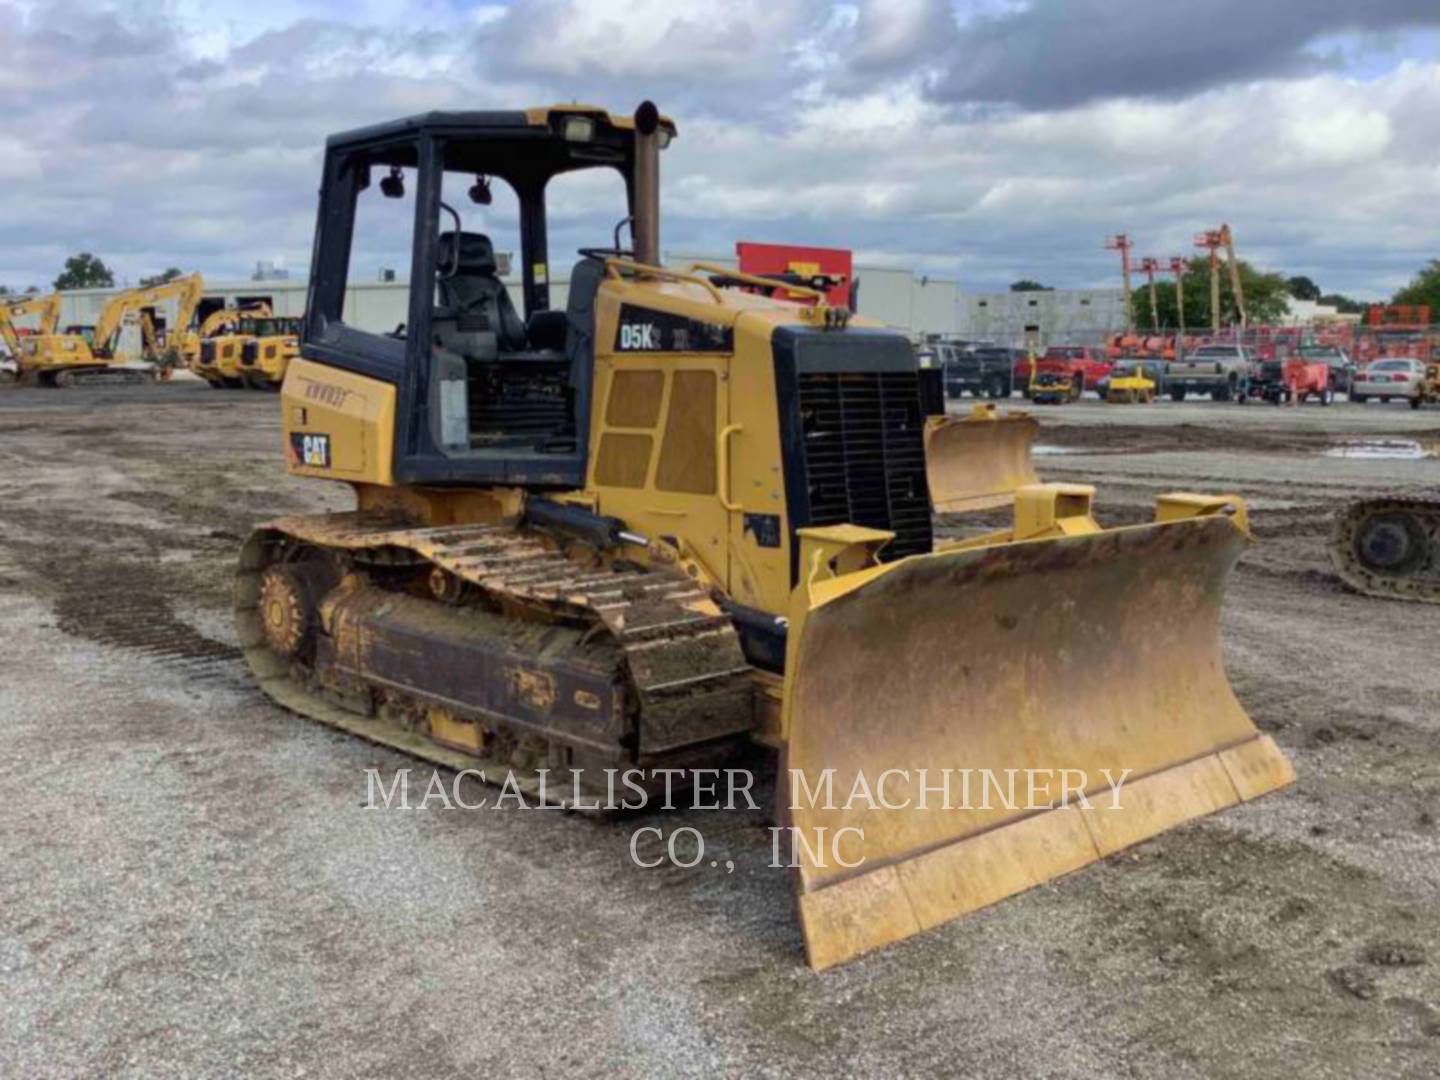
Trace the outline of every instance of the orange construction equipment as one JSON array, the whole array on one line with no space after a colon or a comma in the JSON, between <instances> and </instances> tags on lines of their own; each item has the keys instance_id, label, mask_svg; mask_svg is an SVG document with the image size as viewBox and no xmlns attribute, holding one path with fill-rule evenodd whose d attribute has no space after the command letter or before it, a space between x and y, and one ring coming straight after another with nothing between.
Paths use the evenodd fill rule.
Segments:
<instances>
[{"instance_id":1,"label":"orange construction equipment","mask_svg":"<svg viewBox=\"0 0 1440 1080\"><path fill-rule=\"evenodd\" d=\"M1402 305L1396 306L1374 305L1368 309L1364 323L1356 332L1353 351L1356 362L1363 366L1375 360L1390 357L1415 359L1428 364L1435 355L1436 338L1440 335L1440 330L1431 324L1431 310L1428 306Z\"/></svg>"},{"instance_id":2,"label":"orange construction equipment","mask_svg":"<svg viewBox=\"0 0 1440 1080\"><path fill-rule=\"evenodd\" d=\"M1134 318L1130 268L1130 253L1133 246L1127 234L1117 234L1107 239L1105 244L1106 250L1119 250L1121 257L1124 306L1127 332L1134 333Z\"/></svg>"},{"instance_id":3,"label":"orange construction equipment","mask_svg":"<svg viewBox=\"0 0 1440 1080\"><path fill-rule=\"evenodd\" d=\"M1146 256L1141 259L1140 268L1147 276L1148 288L1152 319L1152 328L1157 336L1160 332L1160 324L1155 279L1155 274L1163 268L1159 260L1151 256Z\"/></svg>"},{"instance_id":4,"label":"orange construction equipment","mask_svg":"<svg viewBox=\"0 0 1440 1080\"><path fill-rule=\"evenodd\" d=\"M1187 260L1180 256L1172 256L1169 260L1169 268L1175 279L1175 291L1177 311L1177 328L1182 334L1185 328L1183 278L1188 268Z\"/></svg>"},{"instance_id":5,"label":"orange construction equipment","mask_svg":"<svg viewBox=\"0 0 1440 1080\"><path fill-rule=\"evenodd\" d=\"M1239 327L1243 332L1247 319L1243 291L1231 228L1223 223L1218 229L1206 231L1196 235L1194 242L1196 247L1204 249L1208 252L1210 277L1211 319L1212 329L1219 330L1222 324L1218 251L1225 248Z\"/></svg>"}]
</instances>

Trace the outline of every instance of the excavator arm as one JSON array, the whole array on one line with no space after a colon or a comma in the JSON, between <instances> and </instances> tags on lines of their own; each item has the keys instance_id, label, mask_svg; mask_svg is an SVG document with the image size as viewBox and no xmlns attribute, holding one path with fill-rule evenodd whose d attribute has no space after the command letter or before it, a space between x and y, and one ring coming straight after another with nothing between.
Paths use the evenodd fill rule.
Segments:
<instances>
[{"instance_id":1,"label":"excavator arm","mask_svg":"<svg viewBox=\"0 0 1440 1080\"><path fill-rule=\"evenodd\" d=\"M44 296L30 296L18 301L0 302L0 336L12 354L18 356L20 349L19 336L13 320L31 315L39 315L38 334L53 334L58 323L60 311L60 297L57 292Z\"/></svg>"},{"instance_id":2,"label":"excavator arm","mask_svg":"<svg viewBox=\"0 0 1440 1080\"><path fill-rule=\"evenodd\" d=\"M204 289L203 276L195 273L155 286L131 290L118 294L105 306L96 324L93 340L98 348L109 349L126 316L133 312L172 300L176 302L176 327L182 333L193 319Z\"/></svg>"}]
</instances>

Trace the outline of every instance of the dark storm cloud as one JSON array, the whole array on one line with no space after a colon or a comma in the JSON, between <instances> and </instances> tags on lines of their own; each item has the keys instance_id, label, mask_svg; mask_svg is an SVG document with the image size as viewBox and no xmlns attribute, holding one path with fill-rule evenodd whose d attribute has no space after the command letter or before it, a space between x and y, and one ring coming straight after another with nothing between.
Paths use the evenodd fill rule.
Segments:
<instances>
[{"instance_id":1,"label":"dark storm cloud","mask_svg":"<svg viewBox=\"0 0 1440 1080\"><path fill-rule=\"evenodd\" d=\"M891 59L891 65L928 65L936 72L929 89L936 99L952 103L1014 104L1027 109L1066 108L1103 98L1134 97L1176 98L1234 82L1308 75L1336 66L1338 60L1311 50L1316 41L1340 34L1368 34L1440 24L1440 2L1432 0L1222 0L1186 3L1125 0L1035 0L1026 6L1000 14L974 16L960 26L949 19L943 33L935 32L936 19L926 22L932 31L916 41L918 52ZM934 0L932 8L949 13L947 0Z\"/></svg>"}]
</instances>

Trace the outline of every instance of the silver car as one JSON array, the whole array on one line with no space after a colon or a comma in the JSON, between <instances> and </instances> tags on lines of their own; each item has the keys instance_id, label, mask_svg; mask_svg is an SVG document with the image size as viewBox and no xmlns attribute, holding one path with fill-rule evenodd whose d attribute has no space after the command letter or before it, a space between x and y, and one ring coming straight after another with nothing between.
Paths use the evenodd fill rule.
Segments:
<instances>
[{"instance_id":1,"label":"silver car","mask_svg":"<svg viewBox=\"0 0 1440 1080\"><path fill-rule=\"evenodd\" d=\"M1391 357L1375 360L1355 375L1350 394L1350 400L1357 403L1363 403L1371 398L1377 398L1384 403L1396 398L1407 400L1418 391L1424 375L1424 365L1416 359Z\"/></svg>"}]
</instances>

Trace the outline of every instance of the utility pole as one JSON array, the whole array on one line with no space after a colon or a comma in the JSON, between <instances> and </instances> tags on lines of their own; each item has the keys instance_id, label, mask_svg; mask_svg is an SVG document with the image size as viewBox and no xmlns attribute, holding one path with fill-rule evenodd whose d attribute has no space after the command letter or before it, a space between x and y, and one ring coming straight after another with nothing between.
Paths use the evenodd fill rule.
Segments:
<instances>
[{"instance_id":1,"label":"utility pole","mask_svg":"<svg viewBox=\"0 0 1440 1080\"><path fill-rule=\"evenodd\" d=\"M1107 239L1105 246L1107 250L1117 250L1121 253L1124 306L1127 332L1134 334L1134 321L1129 256L1133 245L1126 234L1118 234Z\"/></svg>"}]
</instances>

